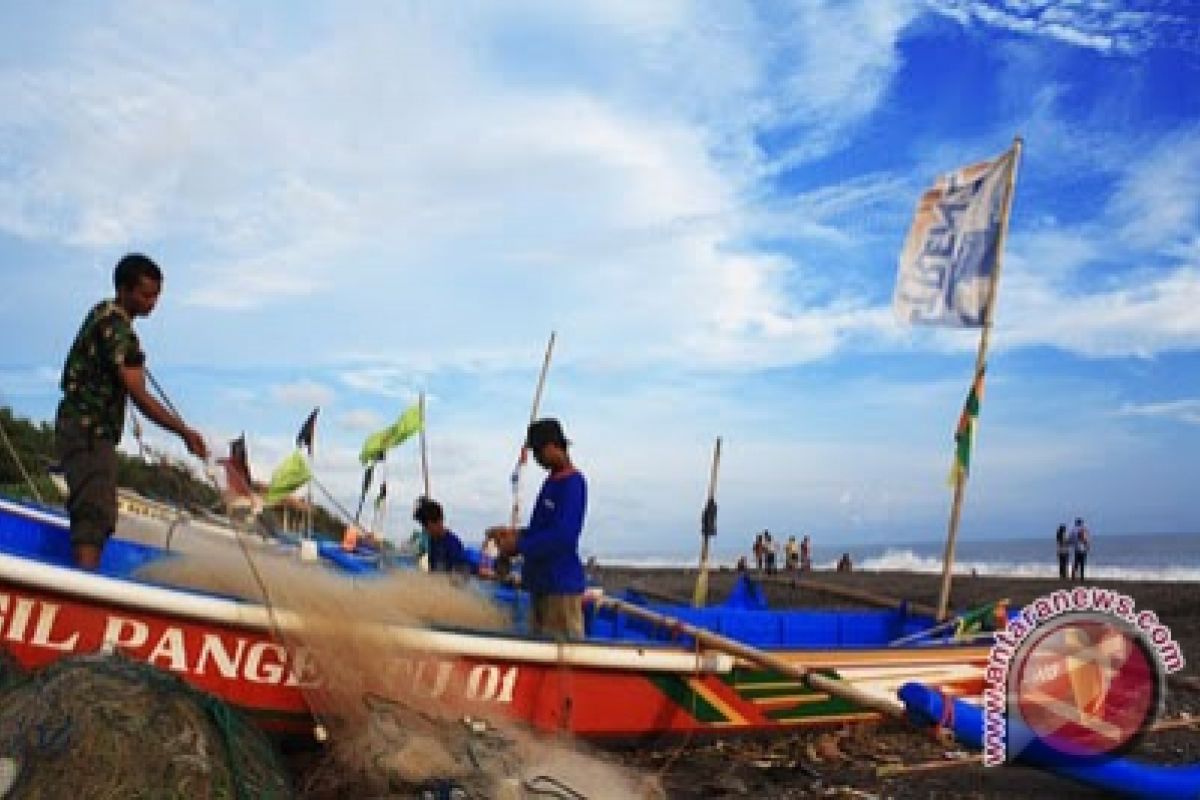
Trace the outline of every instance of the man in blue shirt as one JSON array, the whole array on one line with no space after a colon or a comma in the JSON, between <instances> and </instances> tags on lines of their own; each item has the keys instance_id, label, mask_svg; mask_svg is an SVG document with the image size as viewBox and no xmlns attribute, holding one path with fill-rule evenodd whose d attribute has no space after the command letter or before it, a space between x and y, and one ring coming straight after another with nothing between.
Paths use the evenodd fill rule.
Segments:
<instances>
[{"instance_id":1,"label":"man in blue shirt","mask_svg":"<svg viewBox=\"0 0 1200 800\"><path fill-rule=\"evenodd\" d=\"M585 477L573 465L568 452L569 443L558 420L547 418L535 421L528 428L526 446L537 462L549 473L541 488L527 528L517 530L510 527L492 528L487 534L496 540L501 555L523 555L522 584L529 592L532 600L531 631L559 638L584 638L582 596L586 583L578 548L586 511L587 493Z\"/></svg>"},{"instance_id":2,"label":"man in blue shirt","mask_svg":"<svg viewBox=\"0 0 1200 800\"><path fill-rule=\"evenodd\" d=\"M470 571L470 564L466 557L465 550L460 538L445 525L443 507L436 501L423 497L418 501L413 519L420 524L428 539L428 563L430 572L455 572Z\"/></svg>"}]
</instances>

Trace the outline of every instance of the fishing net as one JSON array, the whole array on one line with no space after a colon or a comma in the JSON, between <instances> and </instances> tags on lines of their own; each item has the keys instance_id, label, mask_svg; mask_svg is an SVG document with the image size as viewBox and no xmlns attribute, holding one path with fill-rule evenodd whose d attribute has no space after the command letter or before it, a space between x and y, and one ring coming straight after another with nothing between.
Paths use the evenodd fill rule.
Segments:
<instances>
[{"instance_id":1,"label":"fishing net","mask_svg":"<svg viewBox=\"0 0 1200 800\"><path fill-rule=\"evenodd\" d=\"M3 700L3 695L11 688L22 681L26 675L16 660L6 651L0 649L0 700Z\"/></svg>"},{"instance_id":2,"label":"fishing net","mask_svg":"<svg viewBox=\"0 0 1200 800\"><path fill-rule=\"evenodd\" d=\"M429 649L430 639L414 635L427 627L477 632L501 632L511 624L508 611L452 576L388 569L372 576L348 577L321 564L301 562L294 552L278 551L269 544L186 534L181 531L178 556L142 566L137 575L143 580L260 601L266 597L272 610L272 636L292 652L305 652L305 674L320 677L299 686L324 735L320 755L296 768L299 795L316 800L351 797L561 798L644 797L642 777L564 737L541 738L506 717L507 704L470 701L476 691L500 693L503 679L515 667L481 664L472 689L473 665L460 662L452 650ZM490 691L481 676L487 674L496 679Z\"/></svg>"},{"instance_id":3,"label":"fishing net","mask_svg":"<svg viewBox=\"0 0 1200 800\"><path fill-rule=\"evenodd\" d=\"M217 699L193 689L177 677L118 655L92 655L58 661L7 690L0 708L0 778L10 785L0 787L0 797L54 800L96 797L166 800L170 798L204 798L236 800L291 797L289 783L270 742L238 714Z\"/></svg>"}]
</instances>

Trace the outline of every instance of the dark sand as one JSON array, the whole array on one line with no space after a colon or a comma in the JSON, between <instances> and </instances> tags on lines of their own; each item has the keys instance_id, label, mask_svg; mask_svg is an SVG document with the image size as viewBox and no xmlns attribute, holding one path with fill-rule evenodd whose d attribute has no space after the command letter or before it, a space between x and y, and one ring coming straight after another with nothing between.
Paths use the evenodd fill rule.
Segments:
<instances>
[{"instance_id":1,"label":"dark sand","mask_svg":"<svg viewBox=\"0 0 1200 800\"><path fill-rule=\"evenodd\" d=\"M1095 790L1027 768L1012 766L993 768L963 764L883 778L876 771L884 765L945 761L952 749L897 723L820 732L802 732L752 741L681 743L630 753L633 761L660 776L671 798L729 798L747 796L779 798L822 797L964 797L1012 800L1029 797L1081 798L1098 796ZM1197 678L1200 668L1200 583L1099 581L1088 583L1116 590L1133 597L1139 609L1152 609L1169 628L1188 662L1178 675ZM811 577L825 583L936 606L940 585L940 576L893 572L817 573ZM1002 597L1020 605L1067 585L1054 580L989 577L955 577L950 604L957 609L974 608ZM695 570L600 568L593 572L609 592L636 585L682 599L690 597L695 579ZM1154 764L1200 763L1200 725L1191 728L1147 734L1132 756ZM779 573L786 583L763 585L771 607L864 607L822 592L786 585L787 573ZM1200 723L1200 691L1172 683L1168 690L1164 720L1191 713ZM729 570L710 574L710 601L723 600L737 575ZM822 757L821 752L834 742L845 759Z\"/></svg>"}]
</instances>

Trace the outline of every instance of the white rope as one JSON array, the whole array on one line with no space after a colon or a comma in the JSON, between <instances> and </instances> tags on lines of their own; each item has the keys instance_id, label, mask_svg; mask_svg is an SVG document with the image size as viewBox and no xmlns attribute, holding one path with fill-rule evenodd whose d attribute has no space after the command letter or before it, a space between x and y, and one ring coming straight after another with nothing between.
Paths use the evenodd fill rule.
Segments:
<instances>
[{"instance_id":1,"label":"white rope","mask_svg":"<svg viewBox=\"0 0 1200 800\"><path fill-rule=\"evenodd\" d=\"M15 464L39 503L45 503L43 498L32 479L26 470L15 448L4 429L3 424L0 424L0 434Z\"/></svg>"}]
</instances>

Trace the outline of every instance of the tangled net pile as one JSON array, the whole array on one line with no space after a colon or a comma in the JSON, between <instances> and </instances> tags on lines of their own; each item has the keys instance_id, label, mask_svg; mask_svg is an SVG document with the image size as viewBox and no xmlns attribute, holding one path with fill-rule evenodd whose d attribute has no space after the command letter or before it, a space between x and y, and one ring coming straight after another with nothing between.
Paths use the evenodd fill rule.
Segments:
<instances>
[{"instance_id":1,"label":"tangled net pile","mask_svg":"<svg viewBox=\"0 0 1200 800\"><path fill-rule=\"evenodd\" d=\"M0 796L52 800L94 797L127 798L217 798L235 800L290 797L289 781L270 742L244 719L219 700L191 688L177 677L118 655L95 655L62 660L8 686L0 702L0 758L13 782L6 794L0 786Z\"/></svg>"}]
</instances>

